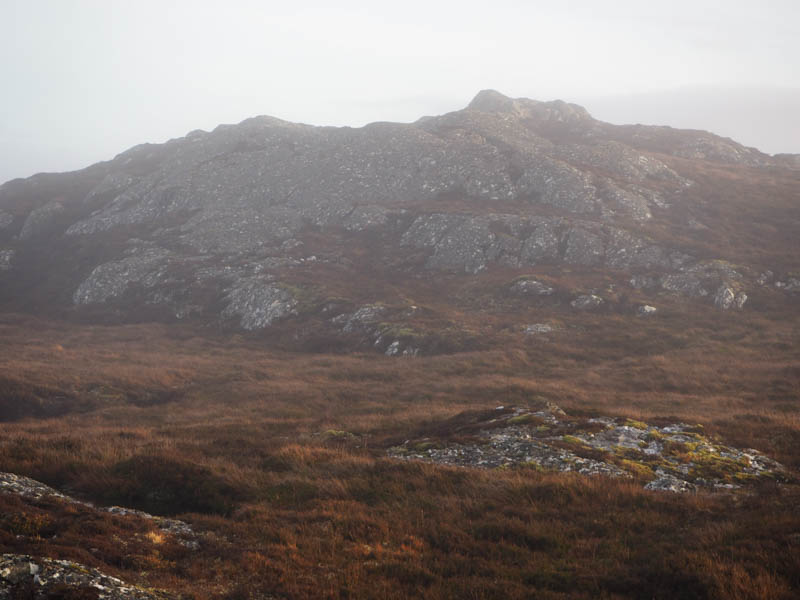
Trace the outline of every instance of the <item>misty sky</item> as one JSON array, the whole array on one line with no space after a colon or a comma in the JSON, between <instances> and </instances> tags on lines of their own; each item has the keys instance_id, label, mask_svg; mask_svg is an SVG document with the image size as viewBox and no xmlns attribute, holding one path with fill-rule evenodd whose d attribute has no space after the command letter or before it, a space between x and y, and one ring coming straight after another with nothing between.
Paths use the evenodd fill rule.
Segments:
<instances>
[{"instance_id":1,"label":"misty sky","mask_svg":"<svg viewBox=\"0 0 800 600\"><path fill-rule=\"evenodd\" d=\"M72 170L111 157L136 143L155 142L262 114L314 124L359 126L374 120L414 121L421 116L463 108L479 89L493 88L511 96L548 100L558 98L585 105L596 117L613 122L639 122L708 129L771 153L800 151L800 3L796 0L678 0L651 2L620 0L366 1L304 2L169 0L0 0L0 181L44 171Z\"/></svg>"}]
</instances>

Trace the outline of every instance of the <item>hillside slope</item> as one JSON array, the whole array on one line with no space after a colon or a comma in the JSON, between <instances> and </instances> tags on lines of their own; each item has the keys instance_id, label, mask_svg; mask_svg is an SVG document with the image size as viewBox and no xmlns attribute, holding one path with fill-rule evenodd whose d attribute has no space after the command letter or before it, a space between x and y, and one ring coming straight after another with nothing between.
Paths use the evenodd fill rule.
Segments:
<instances>
[{"instance_id":1,"label":"hillside slope","mask_svg":"<svg viewBox=\"0 0 800 600\"><path fill-rule=\"evenodd\" d=\"M70 174L42 174L0 186L0 308L92 321L186 320L207 326L263 332L263 338L287 347L321 349L373 348L391 354L452 351L495 340L510 316L517 335L590 311L635 317L663 310L793 310L799 289L800 173L791 157L771 157L709 133L648 126L617 126L597 121L577 105L508 98L494 91L483 91L463 110L406 124L375 123L359 129L315 127L259 117L156 145L139 145L110 160Z\"/></svg>"}]
</instances>

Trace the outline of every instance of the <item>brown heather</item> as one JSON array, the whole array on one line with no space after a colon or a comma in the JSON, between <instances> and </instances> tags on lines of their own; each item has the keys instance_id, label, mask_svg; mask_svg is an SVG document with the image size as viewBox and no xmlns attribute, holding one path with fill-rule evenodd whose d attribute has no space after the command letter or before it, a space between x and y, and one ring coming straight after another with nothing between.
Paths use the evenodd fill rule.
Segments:
<instances>
[{"instance_id":1,"label":"brown heather","mask_svg":"<svg viewBox=\"0 0 800 600\"><path fill-rule=\"evenodd\" d=\"M800 353L797 311L710 316L666 309L663 318L632 322L612 315L577 316L577 326L545 343L507 337L501 349L404 360L371 355L290 354L264 349L257 338L200 335L180 325L86 326L5 314L0 322L0 470L30 476L98 504L119 504L183 518L207 534L198 550L187 549L146 521L52 501L36 504L0 493L0 550L75 560L131 582L198 599L215 598L682 598L783 599L800 594L800 492L795 484L761 486L752 493L681 496L648 492L632 482L521 470L481 471L389 460L384 449L430 423L466 410L529 402L536 396L554 401L574 414L614 414L650 421L665 417L699 424L734 445L758 448L796 471L800 465Z\"/></svg>"}]
</instances>

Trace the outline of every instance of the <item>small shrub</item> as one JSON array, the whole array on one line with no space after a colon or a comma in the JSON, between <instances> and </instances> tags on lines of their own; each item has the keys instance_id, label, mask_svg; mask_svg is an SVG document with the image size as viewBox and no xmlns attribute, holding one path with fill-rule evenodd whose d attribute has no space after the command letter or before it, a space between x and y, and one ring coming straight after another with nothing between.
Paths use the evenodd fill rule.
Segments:
<instances>
[{"instance_id":1,"label":"small shrub","mask_svg":"<svg viewBox=\"0 0 800 600\"><path fill-rule=\"evenodd\" d=\"M228 514L245 495L205 467L184 460L155 455L139 455L118 463L111 468L109 478L101 488L92 490L104 503L129 506L158 515L173 515L189 512Z\"/></svg>"}]
</instances>

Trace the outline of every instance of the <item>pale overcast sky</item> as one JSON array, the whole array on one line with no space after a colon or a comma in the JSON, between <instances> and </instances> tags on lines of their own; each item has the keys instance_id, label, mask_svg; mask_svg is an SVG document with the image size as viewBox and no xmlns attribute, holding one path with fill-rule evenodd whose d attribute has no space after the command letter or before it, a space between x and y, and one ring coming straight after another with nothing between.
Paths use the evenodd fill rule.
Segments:
<instances>
[{"instance_id":1,"label":"pale overcast sky","mask_svg":"<svg viewBox=\"0 0 800 600\"><path fill-rule=\"evenodd\" d=\"M353 1L272 2L268 0L0 0L0 181L44 171L72 170L111 157L136 143L156 142L262 114L314 124L359 126L374 120L414 121L421 116L463 108L479 89L493 88L511 96L547 100L559 98L585 105L596 117L615 122L640 122L709 129L771 153L800 151L800 0L671 0L665 3L636 0Z\"/></svg>"}]
</instances>

